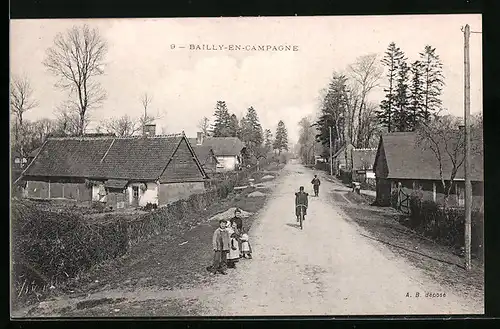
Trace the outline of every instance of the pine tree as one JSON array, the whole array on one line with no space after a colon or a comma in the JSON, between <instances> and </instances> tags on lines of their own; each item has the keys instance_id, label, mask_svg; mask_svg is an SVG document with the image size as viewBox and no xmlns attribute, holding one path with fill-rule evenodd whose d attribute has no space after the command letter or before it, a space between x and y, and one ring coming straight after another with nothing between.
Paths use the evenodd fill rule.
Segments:
<instances>
[{"instance_id":1,"label":"pine tree","mask_svg":"<svg viewBox=\"0 0 500 329\"><path fill-rule=\"evenodd\" d=\"M283 150L288 151L288 138L286 126L282 120L280 120L277 126L274 143L273 144L273 149L278 150L278 152L280 155Z\"/></svg>"},{"instance_id":2,"label":"pine tree","mask_svg":"<svg viewBox=\"0 0 500 329\"><path fill-rule=\"evenodd\" d=\"M342 146L345 142L347 134L353 130L347 131L346 123L348 115L347 102L347 78L343 75L334 74L328 88L322 103L321 115L315 125L320 133L315 137L325 146L325 151L329 149L330 139L330 126L332 129L331 133L334 151Z\"/></svg>"},{"instance_id":3,"label":"pine tree","mask_svg":"<svg viewBox=\"0 0 500 329\"><path fill-rule=\"evenodd\" d=\"M229 132L230 137L237 137L239 134L240 129L239 125L238 120L235 114L230 115Z\"/></svg>"},{"instance_id":4,"label":"pine tree","mask_svg":"<svg viewBox=\"0 0 500 329\"><path fill-rule=\"evenodd\" d=\"M265 129L264 134L264 144L265 148L269 151L273 148L272 137L272 133L270 129Z\"/></svg>"},{"instance_id":5,"label":"pine tree","mask_svg":"<svg viewBox=\"0 0 500 329\"><path fill-rule=\"evenodd\" d=\"M420 53L420 56L423 68L423 115L425 120L429 120L430 115L440 110L442 102L440 98L443 86L444 86L444 77L442 71L443 66L438 55L436 53L436 48L432 48L430 45L426 45L424 51Z\"/></svg>"},{"instance_id":6,"label":"pine tree","mask_svg":"<svg viewBox=\"0 0 500 329\"><path fill-rule=\"evenodd\" d=\"M396 96L396 83L398 68L398 64L402 61L406 60L404 53L400 48L396 46L394 42L391 42L388 47L384 57L381 61L383 65L387 67L388 73L387 72L388 83L388 87L383 90L386 94L385 98L380 105L380 111L378 111L377 115L382 125L387 126L389 133L393 130L392 120L393 120L392 116L395 110L394 100Z\"/></svg>"},{"instance_id":7,"label":"pine tree","mask_svg":"<svg viewBox=\"0 0 500 329\"><path fill-rule=\"evenodd\" d=\"M247 113L246 117L251 129L251 135L252 141L251 139L252 144L256 147L260 147L262 145L263 139L263 132L256 110L252 107L250 107L247 112Z\"/></svg>"},{"instance_id":8,"label":"pine tree","mask_svg":"<svg viewBox=\"0 0 500 329\"><path fill-rule=\"evenodd\" d=\"M423 105L424 101L423 92L423 75L422 71L423 67L421 62L417 60L411 64L411 83L409 89L410 93L409 98L409 104L411 115L411 130L414 131L420 118L424 117L423 112Z\"/></svg>"},{"instance_id":9,"label":"pine tree","mask_svg":"<svg viewBox=\"0 0 500 329\"><path fill-rule=\"evenodd\" d=\"M251 154L253 154L262 146L263 140L263 130L258 118L256 110L252 107L249 107L246 114L241 121L241 129L240 138L246 145Z\"/></svg>"},{"instance_id":10,"label":"pine tree","mask_svg":"<svg viewBox=\"0 0 500 329\"><path fill-rule=\"evenodd\" d=\"M411 120L411 116L409 112L408 104L409 90L409 68L403 58L398 64L398 70L396 92L396 96L394 100L395 111L393 117L394 127L396 131L408 131Z\"/></svg>"},{"instance_id":11,"label":"pine tree","mask_svg":"<svg viewBox=\"0 0 500 329\"><path fill-rule=\"evenodd\" d=\"M243 116L240 121L239 123L239 127L238 136L240 140L244 142L248 139L247 134L248 136L248 130L247 132L248 126L246 116Z\"/></svg>"},{"instance_id":12,"label":"pine tree","mask_svg":"<svg viewBox=\"0 0 500 329\"><path fill-rule=\"evenodd\" d=\"M214 116L215 116L215 120L213 125L212 134L213 137L230 137L230 126L231 118L226 105L225 101L217 101Z\"/></svg>"}]
</instances>

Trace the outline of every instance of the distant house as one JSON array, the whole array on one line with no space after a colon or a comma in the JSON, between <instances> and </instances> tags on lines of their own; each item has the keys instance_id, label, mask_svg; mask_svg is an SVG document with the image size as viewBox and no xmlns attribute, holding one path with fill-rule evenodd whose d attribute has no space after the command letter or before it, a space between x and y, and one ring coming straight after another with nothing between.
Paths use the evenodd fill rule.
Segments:
<instances>
[{"instance_id":1,"label":"distant house","mask_svg":"<svg viewBox=\"0 0 500 329\"><path fill-rule=\"evenodd\" d=\"M425 200L432 200L441 204L445 196L439 172L439 163L434 154L431 150L417 145L416 140L416 134L412 132L400 132L392 133L381 136L374 162L374 170L376 177L376 202L380 205L386 206L390 204L391 193L396 189L399 183L404 191L408 194L416 191ZM483 160L481 155L472 156L471 173L473 207L482 207L483 201ZM458 170L452 189L454 196L449 198L450 205L462 206L464 202L464 166L462 165ZM443 177L449 182L452 165L447 161L443 161Z\"/></svg>"},{"instance_id":2,"label":"distant house","mask_svg":"<svg viewBox=\"0 0 500 329\"><path fill-rule=\"evenodd\" d=\"M243 164L243 157L245 150L245 145L238 137L204 137L202 133L198 131L196 140L193 138L189 141L194 145L201 145L210 147L217 159L216 171L219 172L237 170Z\"/></svg>"},{"instance_id":3,"label":"distant house","mask_svg":"<svg viewBox=\"0 0 500 329\"><path fill-rule=\"evenodd\" d=\"M353 145L349 143L348 145L344 144L337 152L332 155L333 163L333 167L334 173L338 174L340 173L340 169L349 171L352 167L352 151L355 147Z\"/></svg>"},{"instance_id":4,"label":"distant house","mask_svg":"<svg viewBox=\"0 0 500 329\"><path fill-rule=\"evenodd\" d=\"M358 182L367 182L367 180L375 180L375 175L373 171L373 167L376 155L377 149L352 149L352 180Z\"/></svg>"},{"instance_id":5,"label":"distant house","mask_svg":"<svg viewBox=\"0 0 500 329\"><path fill-rule=\"evenodd\" d=\"M23 173L22 179L26 182L25 196L36 198L64 198L82 201L98 201L105 202L114 209L142 206L151 203L162 205L187 197L191 194L204 191L204 182L208 178L193 149L183 134L168 136L128 137L64 137L47 139L34 159Z\"/></svg>"},{"instance_id":6,"label":"distant house","mask_svg":"<svg viewBox=\"0 0 500 329\"><path fill-rule=\"evenodd\" d=\"M193 145L193 150L194 148L195 153L206 173L211 173L216 172L216 169L218 162L217 158L214 153L211 147L209 146L197 145Z\"/></svg>"},{"instance_id":7,"label":"distant house","mask_svg":"<svg viewBox=\"0 0 500 329\"><path fill-rule=\"evenodd\" d=\"M11 153L10 170L11 168L11 181L14 182L21 174L24 169L27 165L28 159L25 157L21 157L20 153L16 151L12 150Z\"/></svg>"}]
</instances>

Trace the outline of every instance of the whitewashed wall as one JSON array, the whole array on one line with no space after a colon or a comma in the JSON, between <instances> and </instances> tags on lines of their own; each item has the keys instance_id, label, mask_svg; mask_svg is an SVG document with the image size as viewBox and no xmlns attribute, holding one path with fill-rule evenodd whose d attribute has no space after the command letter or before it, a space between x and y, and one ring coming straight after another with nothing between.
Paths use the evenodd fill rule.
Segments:
<instances>
[{"instance_id":1,"label":"whitewashed wall","mask_svg":"<svg viewBox=\"0 0 500 329\"><path fill-rule=\"evenodd\" d=\"M147 185L147 189L143 192L141 188L142 183L135 183L129 184L127 188L128 190L129 204L132 204L133 196L133 191L132 186L139 186L139 206L143 207L148 203L158 204L158 184L155 182L149 182L145 184Z\"/></svg>"},{"instance_id":2,"label":"whitewashed wall","mask_svg":"<svg viewBox=\"0 0 500 329\"><path fill-rule=\"evenodd\" d=\"M218 159L219 163L217 166L217 171L227 171L234 170L236 169L238 164L238 160L236 156L217 156L217 161Z\"/></svg>"},{"instance_id":3,"label":"whitewashed wall","mask_svg":"<svg viewBox=\"0 0 500 329\"><path fill-rule=\"evenodd\" d=\"M98 201L105 202L106 200L104 185L105 184L101 184L99 185L93 185L92 188L92 201ZM103 195L99 195L100 190Z\"/></svg>"}]
</instances>

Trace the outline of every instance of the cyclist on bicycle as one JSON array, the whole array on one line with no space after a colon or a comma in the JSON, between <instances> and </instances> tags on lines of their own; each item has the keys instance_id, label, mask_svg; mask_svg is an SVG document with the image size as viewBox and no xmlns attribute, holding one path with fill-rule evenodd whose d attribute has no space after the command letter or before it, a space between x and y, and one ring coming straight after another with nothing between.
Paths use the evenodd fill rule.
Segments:
<instances>
[{"instance_id":1,"label":"cyclist on bicycle","mask_svg":"<svg viewBox=\"0 0 500 329\"><path fill-rule=\"evenodd\" d=\"M297 222L299 222L300 217L300 213L301 207L303 210L303 216L304 214L303 220L305 220L305 215L307 214L308 200L308 193L304 192L304 187L300 186L299 190L300 191L295 193L296 199L295 197L296 212Z\"/></svg>"},{"instance_id":2,"label":"cyclist on bicycle","mask_svg":"<svg viewBox=\"0 0 500 329\"><path fill-rule=\"evenodd\" d=\"M319 193L319 187L321 183L317 175L314 175L314 177L311 183L313 186L315 197L318 197Z\"/></svg>"}]
</instances>

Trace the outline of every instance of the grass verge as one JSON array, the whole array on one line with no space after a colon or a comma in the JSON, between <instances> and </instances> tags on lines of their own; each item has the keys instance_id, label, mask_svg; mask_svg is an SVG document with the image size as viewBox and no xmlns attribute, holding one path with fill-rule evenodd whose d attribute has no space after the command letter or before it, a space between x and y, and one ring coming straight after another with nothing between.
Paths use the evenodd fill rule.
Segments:
<instances>
[{"instance_id":1,"label":"grass verge","mask_svg":"<svg viewBox=\"0 0 500 329\"><path fill-rule=\"evenodd\" d=\"M194 214L197 226L187 227L183 232L166 232L132 246L128 252L122 257L97 265L79 277L70 280L54 291L50 299L57 297L85 299L91 294L99 291L114 290L135 291L142 288L157 287L167 290L192 287L209 284L211 279L205 267L210 264L213 256L211 243L213 232L218 226L218 221L208 221L207 219L232 207L237 207L255 214L243 220L245 228L249 229L256 217L255 213L262 209L271 190L259 188L266 195L261 197L246 197L256 189L248 188L243 190L233 191L227 198L220 202L212 204L203 211ZM133 305L126 301L111 307L110 303L82 309L69 308L63 309L64 316L113 316L138 314ZM168 301L158 301L162 306L162 313L175 315L179 313L177 302L172 302L170 310ZM256 174L254 183L259 183L263 174ZM116 314L112 313L114 309L121 309ZM277 171L265 172L276 175ZM148 305L154 301L147 301ZM57 309L51 312L58 313Z\"/></svg>"}]
</instances>

